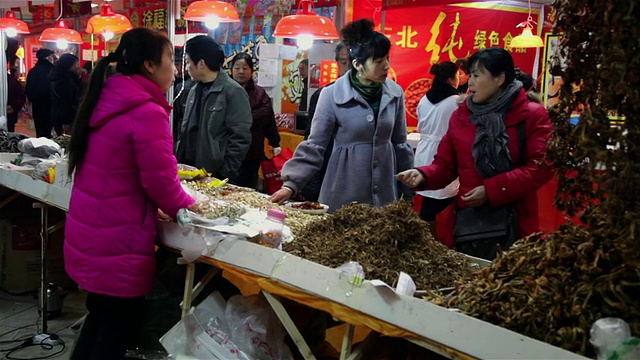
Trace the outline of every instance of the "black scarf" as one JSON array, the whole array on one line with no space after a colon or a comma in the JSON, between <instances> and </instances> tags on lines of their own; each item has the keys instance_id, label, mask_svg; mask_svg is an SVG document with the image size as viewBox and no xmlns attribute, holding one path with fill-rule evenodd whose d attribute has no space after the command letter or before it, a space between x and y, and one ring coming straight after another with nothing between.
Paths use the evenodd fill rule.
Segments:
<instances>
[{"instance_id":1,"label":"black scarf","mask_svg":"<svg viewBox=\"0 0 640 360\"><path fill-rule=\"evenodd\" d=\"M472 151L475 161L476 169L483 179L486 179L511 170L514 166L508 148L509 138L505 130L504 118L506 114L511 108L514 100L522 87L522 82L515 80L505 88L496 100L490 103L484 104L476 104L471 101L471 96L467 100L467 104L471 112L470 121L476 125L477 129Z\"/></svg>"},{"instance_id":2,"label":"black scarf","mask_svg":"<svg viewBox=\"0 0 640 360\"><path fill-rule=\"evenodd\" d=\"M458 91L452 86L448 83L444 82L434 82L431 87L426 94L427 98L432 104L436 104L449 97L454 95L458 95Z\"/></svg>"}]
</instances>

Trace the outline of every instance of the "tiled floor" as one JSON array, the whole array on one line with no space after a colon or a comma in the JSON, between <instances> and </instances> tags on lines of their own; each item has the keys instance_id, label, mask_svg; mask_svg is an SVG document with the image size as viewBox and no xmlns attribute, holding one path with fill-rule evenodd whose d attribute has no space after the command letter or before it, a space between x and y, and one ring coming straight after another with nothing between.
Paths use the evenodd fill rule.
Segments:
<instances>
[{"instance_id":1,"label":"tiled floor","mask_svg":"<svg viewBox=\"0 0 640 360\"><path fill-rule=\"evenodd\" d=\"M77 331L71 327L85 315L85 299L86 293L81 291L70 292L64 299L62 313L60 317L48 321L48 334L57 334L64 343L64 350L62 345L57 345L50 349L39 346L30 346L10 352L10 349L20 346L23 342L19 341L11 342L9 341L28 339L37 334L42 333L37 301L32 294L17 296L10 295L0 290L0 359L31 359L52 356L46 358L57 360L69 359Z\"/></svg>"}]
</instances>

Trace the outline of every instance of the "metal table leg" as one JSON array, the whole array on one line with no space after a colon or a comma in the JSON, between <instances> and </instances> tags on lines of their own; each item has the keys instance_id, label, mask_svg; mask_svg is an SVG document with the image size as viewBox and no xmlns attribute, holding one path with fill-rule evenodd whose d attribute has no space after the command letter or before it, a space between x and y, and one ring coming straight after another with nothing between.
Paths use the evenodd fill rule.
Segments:
<instances>
[{"instance_id":1,"label":"metal table leg","mask_svg":"<svg viewBox=\"0 0 640 360\"><path fill-rule=\"evenodd\" d=\"M182 319L188 313L192 305L193 299L199 295L199 294L215 275L219 273L221 269L215 268L211 268L199 282L194 287L195 263L190 263L180 256L177 261L179 265L186 265L187 267L183 297L183 300L180 304L182 311Z\"/></svg>"},{"instance_id":2,"label":"metal table leg","mask_svg":"<svg viewBox=\"0 0 640 360\"><path fill-rule=\"evenodd\" d=\"M301 334L279 300L268 292L262 290L262 292L269 303L292 339L295 343L304 359L311 360L317 360L304 340Z\"/></svg>"}]
</instances>

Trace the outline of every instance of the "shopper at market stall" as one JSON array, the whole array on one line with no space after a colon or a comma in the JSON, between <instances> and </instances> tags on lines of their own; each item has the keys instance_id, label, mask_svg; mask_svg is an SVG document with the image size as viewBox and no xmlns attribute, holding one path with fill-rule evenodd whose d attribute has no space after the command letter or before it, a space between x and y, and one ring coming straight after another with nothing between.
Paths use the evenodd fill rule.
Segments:
<instances>
[{"instance_id":1,"label":"shopper at market stall","mask_svg":"<svg viewBox=\"0 0 640 360\"><path fill-rule=\"evenodd\" d=\"M298 69L302 84L302 90L300 102L298 106L298 111L306 111L308 107L308 79L309 59L304 59L298 64Z\"/></svg>"},{"instance_id":2,"label":"shopper at market stall","mask_svg":"<svg viewBox=\"0 0 640 360\"><path fill-rule=\"evenodd\" d=\"M176 155L179 162L205 169L217 178L235 179L251 143L251 127L252 123L251 106L247 92L221 68L225 58L223 50L211 37L201 35L188 40L185 46L186 60L190 76L197 84L190 90L179 137L176 146Z\"/></svg>"},{"instance_id":3,"label":"shopper at market stall","mask_svg":"<svg viewBox=\"0 0 640 360\"><path fill-rule=\"evenodd\" d=\"M53 127L57 135L68 134L71 132L71 125L76 116L78 109L80 98L81 82L79 61L78 57L72 54L67 53L62 55L49 75L51 83L51 110Z\"/></svg>"},{"instance_id":4,"label":"shopper at market stall","mask_svg":"<svg viewBox=\"0 0 640 360\"><path fill-rule=\"evenodd\" d=\"M387 37L373 30L373 22L363 19L346 25L342 32L343 38L349 49L351 61L351 70L332 85L322 91L313 120L310 136L297 147L293 158L286 163L282 171L284 186L270 197L273 202L283 203L301 189L322 166L326 149L333 135L334 145L320 193L319 200L330 207L331 212L352 201L380 206L398 199L402 186L394 178L394 173L413 167L413 151L407 140L407 134L403 90L388 77L390 41Z\"/></svg>"},{"instance_id":5,"label":"shopper at market stall","mask_svg":"<svg viewBox=\"0 0 640 360\"><path fill-rule=\"evenodd\" d=\"M457 89L458 93L462 95L467 94L469 85L468 82L470 75L468 71L468 66L469 58L461 58L454 62L458 66L459 84Z\"/></svg>"},{"instance_id":6,"label":"shopper at market stall","mask_svg":"<svg viewBox=\"0 0 640 360\"><path fill-rule=\"evenodd\" d=\"M140 326L144 295L152 290L155 273L155 246L158 209L174 218L179 209L191 206L195 201L183 191L177 173L177 165L172 149L173 145L169 121L170 106L163 95L174 82L173 47L169 39L159 32L145 28L136 28L124 34L115 52L101 59L97 64L91 79L91 84L75 121L70 146L69 175L75 174L66 226L64 250L66 271L77 284L88 292L86 305L88 313L71 359L122 359L128 346ZM110 62L117 62L116 70L117 74L104 80Z\"/></svg>"},{"instance_id":7,"label":"shopper at market stall","mask_svg":"<svg viewBox=\"0 0 640 360\"><path fill-rule=\"evenodd\" d=\"M447 61L431 65L430 74L434 75L432 86L420 101L417 107L418 127L421 136L416 150L414 163L416 167L428 165L432 163L442 138L446 134L451 116L458 107L459 97L457 88L459 83L459 67L452 62ZM422 197L422 202L420 214L421 218L429 223L434 236L436 235L435 226L436 215L449 206L453 201L458 192L460 182L456 179L442 189L418 192Z\"/></svg>"},{"instance_id":8,"label":"shopper at market stall","mask_svg":"<svg viewBox=\"0 0 640 360\"><path fill-rule=\"evenodd\" d=\"M546 110L537 103L529 102L520 82L515 79L514 62L509 52L500 48L486 48L473 55L469 61L470 78L469 83L469 97L453 114L446 134L442 140L432 164L398 173L397 179L418 190L430 190L442 188L459 176L460 188L456 201L456 224L453 231L456 249L471 255L493 259L498 245L503 249L508 249L516 239L539 230L537 195L535 191L551 179L552 171L541 165L552 130ZM493 232L502 234L495 237L485 237L483 233Z\"/></svg>"},{"instance_id":9,"label":"shopper at market stall","mask_svg":"<svg viewBox=\"0 0 640 360\"><path fill-rule=\"evenodd\" d=\"M16 76L17 72L17 68L11 68L7 76L7 96L8 94L6 111L7 117L7 132L15 132L15 126L18 120L20 112L26 100L24 90Z\"/></svg>"},{"instance_id":10,"label":"shopper at market stall","mask_svg":"<svg viewBox=\"0 0 640 360\"><path fill-rule=\"evenodd\" d=\"M258 177L258 172L262 161L265 160L264 143L265 137L273 148L273 156L277 156L281 152L280 143L280 137L275 120L275 116L272 105L271 100L263 88L255 84L253 77L253 63L251 55L241 52L236 55L231 61L232 75L233 79L244 87L249 97L253 122L251 128L251 133L252 137L249 149L240 167L238 175L234 182L236 185L257 189Z\"/></svg>"},{"instance_id":11,"label":"shopper at market stall","mask_svg":"<svg viewBox=\"0 0 640 360\"><path fill-rule=\"evenodd\" d=\"M53 125L51 119L51 89L49 77L49 73L53 70L54 66L55 56L53 51L45 48L41 48L35 53L38 60L36 64L29 72L27 76L25 92L32 108L32 114L37 137L45 137L50 138Z\"/></svg>"},{"instance_id":12,"label":"shopper at market stall","mask_svg":"<svg viewBox=\"0 0 640 360\"><path fill-rule=\"evenodd\" d=\"M301 191L304 200L317 202L319 197L320 191L328 163L333 147L333 138L329 142L325 151L324 160L322 167L307 183ZM339 42L335 49L335 59L338 63L339 69L339 76L343 75L348 71L350 66L349 59L349 53L348 49L343 42ZM332 83L321 88L314 92L310 99L308 114L308 118L309 120L305 131L304 140L308 139L314 114L316 110L319 97L323 89L333 84Z\"/></svg>"}]
</instances>

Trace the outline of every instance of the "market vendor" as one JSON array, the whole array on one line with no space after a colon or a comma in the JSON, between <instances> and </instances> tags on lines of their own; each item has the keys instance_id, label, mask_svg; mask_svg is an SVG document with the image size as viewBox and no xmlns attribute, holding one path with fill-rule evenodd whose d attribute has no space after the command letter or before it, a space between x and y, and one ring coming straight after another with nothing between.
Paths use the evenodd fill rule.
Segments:
<instances>
[{"instance_id":1,"label":"market vendor","mask_svg":"<svg viewBox=\"0 0 640 360\"><path fill-rule=\"evenodd\" d=\"M542 105L529 101L521 83L515 79L514 61L508 51L500 48L486 48L473 55L469 61L469 96L452 115L447 133L442 139L432 164L398 173L397 179L418 190L433 190L443 188L459 176L460 188L455 202L457 207L455 227L452 231L456 250L475 256L490 259L495 258L498 244L505 251L516 240L539 230L537 190L551 179L553 171L541 165L552 130L548 114Z\"/></svg>"},{"instance_id":2,"label":"market vendor","mask_svg":"<svg viewBox=\"0 0 640 360\"><path fill-rule=\"evenodd\" d=\"M174 82L173 46L165 34L146 28L136 28L124 34L115 52L101 59L93 72L89 89L78 113L70 143L69 176L75 174L65 231L64 254L65 268L70 277L87 292L86 306L88 313L70 359L121 359L141 325L144 306L144 296L152 291L155 275L155 251L156 229L159 208L168 216L175 217L179 209L190 207L195 201L183 191L178 177L169 118L171 108L164 96ZM105 80L107 68L111 62L117 62L117 74Z\"/></svg>"},{"instance_id":3,"label":"market vendor","mask_svg":"<svg viewBox=\"0 0 640 360\"><path fill-rule=\"evenodd\" d=\"M398 199L403 188L393 176L397 172L413 167L413 149L407 142L407 133L403 91L400 86L388 78L390 42L386 36L373 30L373 24L370 20L362 19L346 25L341 32L349 50L352 69L320 94L309 137L298 146L292 159L287 162L282 171L283 187L269 198L276 203L284 203L302 189L323 165L325 152L330 140L334 136L334 147L329 160L318 201L329 206L329 211L333 212L345 204L356 202L381 206Z\"/></svg>"}]
</instances>

